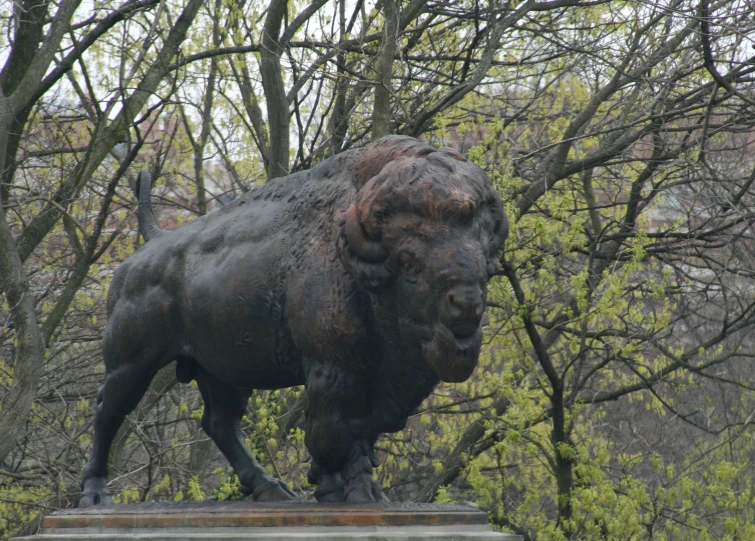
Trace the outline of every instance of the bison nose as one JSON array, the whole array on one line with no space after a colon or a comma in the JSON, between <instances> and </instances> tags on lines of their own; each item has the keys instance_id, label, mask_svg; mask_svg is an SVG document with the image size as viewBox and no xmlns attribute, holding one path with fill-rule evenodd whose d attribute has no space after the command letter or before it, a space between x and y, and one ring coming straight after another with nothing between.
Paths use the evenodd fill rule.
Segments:
<instances>
[{"instance_id":1,"label":"bison nose","mask_svg":"<svg viewBox=\"0 0 755 541\"><path fill-rule=\"evenodd\" d=\"M480 323L484 309L484 303L481 289L476 286L456 286L446 293L441 313L441 321L458 337L468 337L475 333Z\"/></svg>"}]
</instances>

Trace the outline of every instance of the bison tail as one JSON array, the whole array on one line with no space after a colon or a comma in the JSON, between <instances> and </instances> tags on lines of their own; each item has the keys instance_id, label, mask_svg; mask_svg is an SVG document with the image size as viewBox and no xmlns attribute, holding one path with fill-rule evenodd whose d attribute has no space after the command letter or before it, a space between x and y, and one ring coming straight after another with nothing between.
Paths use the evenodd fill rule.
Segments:
<instances>
[{"instance_id":1,"label":"bison tail","mask_svg":"<svg viewBox=\"0 0 755 541\"><path fill-rule=\"evenodd\" d=\"M151 196L151 177L148 169L141 169L137 179L135 189L138 200L138 206L137 217L139 226L139 230L145 242L162 234L163 230L159 226L153 215L150 198Z\"/></svg>"}]
</instances>

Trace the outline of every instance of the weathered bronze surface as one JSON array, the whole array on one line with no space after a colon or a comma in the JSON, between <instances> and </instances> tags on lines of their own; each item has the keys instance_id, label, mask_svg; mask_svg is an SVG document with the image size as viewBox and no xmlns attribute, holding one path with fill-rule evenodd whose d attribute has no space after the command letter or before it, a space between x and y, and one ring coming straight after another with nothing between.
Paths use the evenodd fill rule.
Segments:
<instances>
[{"instance_id":1,"label":"weathered bronze surface","mask_svg":"<svg viewBox=\"0 0 755 541\"><path fill-rule=\"evenodd\" d=\"M280 527L291 527L392 526L470 526L487 524L487 514L467 506L423 504L384 503L360 505L283 502L264 502L234 501L227 502L148 503L113 506L98 506L85 509L70 509L58 511L44 519L44 529L79 528L163 528Z\"/></svg>"},{"instance_id":2,"label":"weathered bronze surface","mask_svg":"<svg viewBox=\"0 0 755 541\"><path fill-rule=\"evenodd\" d=\"M372 469L379 464L373 446L381 433L398 431L438 382L467 380L477 364L482 342L481 322L486 301L488 279L495 268L508 228L502 204L485 172L451 149L437 149L409 137L389 136L360 149L341 153L308 170L272 181L216 211L172 232L158 228L150 206L148 175L141 177L138 218L146 244L115 271L108 298L108 320L102 348L107 377L98 395L92 454L83 474L81 507L108 502L107 465L110 446L124 417L133 410L158 370L175 360L178 381L196 381L204 401L202 426L237 472L242 491L258 501L295 499L289 487L268 475L246 447L239 426L251 390L306 385L305 444L313 459L309 475L319 502L365 503L386 500L380 485L372 479Z\"/></svg>"}]
</instances>

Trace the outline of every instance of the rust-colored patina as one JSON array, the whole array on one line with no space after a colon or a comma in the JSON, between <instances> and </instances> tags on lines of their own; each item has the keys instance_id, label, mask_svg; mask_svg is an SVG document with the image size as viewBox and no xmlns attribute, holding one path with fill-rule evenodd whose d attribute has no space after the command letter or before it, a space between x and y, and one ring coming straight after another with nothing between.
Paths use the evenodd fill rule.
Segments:
<instances>
[{"instance_id":1,"label":"rust-colored patina","mask_svg":"<svg viewBox=\"0 0 755 541\"><path fill-rule=\"evenodd\" d=\"M44 529L83 528L129 529L155 528L160 529L178 528L265 527L292 527L397 526L470 526L487 524L487 514L471 507L457 505L405 504L390 503L358 505L301 503L289 502L259 502L236 501L232 502L151 503L63 510L44 518Z\"/></svg>"}]
</instances>

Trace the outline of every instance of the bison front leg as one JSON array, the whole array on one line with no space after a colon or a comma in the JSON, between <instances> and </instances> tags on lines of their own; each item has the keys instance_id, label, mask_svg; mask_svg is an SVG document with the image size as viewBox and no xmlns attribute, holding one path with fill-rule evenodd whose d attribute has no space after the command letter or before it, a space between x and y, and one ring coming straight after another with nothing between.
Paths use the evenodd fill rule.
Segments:
<instances>
[{"instance_id":1,"label":"bison front leg","mask_svg":"<svg viewBox=\"0 0 755 541\"><path fill-rule=\"evenodd\" d=\"M199 366L195 377L204 402L204 411L202 419L202 426L232 466L240 481L242 494L251 495L255 501L272 501L296 499L296 494L292 492L286 484L271 477L257 461L246 446L240 428L240 421L246 409L249 393L243 392L220 381Z\"/></svg>"},{"instance_id":2,"label":"bison front leg","mask_svg":"<svg viewBox=\"0 0 755 541\"><path fill-rule=\"evenodd\" d=\"M337 473L327 472L314 460L307 476L310 483L317 486L315 497L321 503L342 502L359 503L388 502L389 500L378 483L373 479L372 472L373 467L378 467L379 463L373 452L368 452L369 463L365 462L362 452L364 447L362 441L355 444L353 455L347 458L345 467Z\"/></svg>"},{"instance_id":3,"label":"bison front leg","mask_svg":"<svg viewBox=\"0 0 755 541\"><path fill-rule=\"evenodd\" d=\"M379 484L374 481L371 470L378 464L373 452L374 439L370 425L371 411L368 382L365 377L351 373L339 366L314 366L309 374L306 394L307 398L305 443L314 461L308 476L311 483L318 485L314 496L321 502L346 501L350 503L367 503L387 500Z\"/></svg>"},{"instance_id":4,"label":"bison front leg","mask_svg":"<svg viewBox=\"0 0 755 541\"><path fill-rule=\"evenodd\" d=\"M317 486L314 495L318 502L322 503L345 502L344 485L343 479L340 473L331 473L324 471L322 467L313 459L310 469L307 475L309 483Z\"/></svg>"},{"instance_id":5,"label":"bison front leg","mask_svg":"<svg viewBox=\"0 0 755 541\"><path fill-rule=\"evenodd\" d=\"M346 502L355 503L388 502L388 498L384 493L380 484L374 480L372 472L373 468L379 465L371 446L366 440L360 440L355 443L346 465L342 471L342 476L344 480L344 493Z\"/></svg>"}]
</instances>

